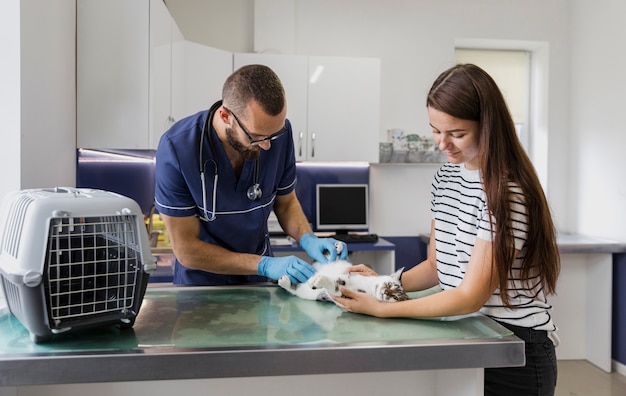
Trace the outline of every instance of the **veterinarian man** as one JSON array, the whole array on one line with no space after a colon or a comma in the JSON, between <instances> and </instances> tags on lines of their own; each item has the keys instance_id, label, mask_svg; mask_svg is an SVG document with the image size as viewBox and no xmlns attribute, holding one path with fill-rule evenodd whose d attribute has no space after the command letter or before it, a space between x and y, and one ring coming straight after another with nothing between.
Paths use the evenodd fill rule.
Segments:
<instances>
[{"instance_id":1,"label":"veterinarian man","mask_svg":"<svg viewBox=\"0 0 626 396\"><path fill-rule=\"evenodd\" d=\"M270 68L258 64L241 67L228 77L223 87L222 98L207 111L203 111L178 121L161 137L156 156L156 180L155 203L167 229L175 256L174 283L189 285L213 285L240 284L278 279L286 275L292 283L302 283L316 272L309 263L295 256L272 257L266 220L273 209L284 231L296 240L311 258L321 263L338 259L334 239L315 237L295 193L296 175L294 148L291 125L286 118L286 103L284 89L278 77ZM339 258L346 259L348 250L344 245Z\"/></svg>"}]
</instances>

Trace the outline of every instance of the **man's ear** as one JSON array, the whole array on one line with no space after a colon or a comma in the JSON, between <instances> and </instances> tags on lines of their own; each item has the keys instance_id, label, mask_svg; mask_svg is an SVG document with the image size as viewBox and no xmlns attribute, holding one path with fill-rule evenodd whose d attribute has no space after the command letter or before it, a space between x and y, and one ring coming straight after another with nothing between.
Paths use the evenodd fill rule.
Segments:
<instances>
[{"instance_id":1,"label":"man's ear","mask_svg":"<svg viewBox=\"0 0 626 396\"><path fill-rule=\"evenodd\" d=\"M218 118L225 124L228 125L230 125L229 120L230 112L223 108L225 107L222 106L218 108L217 113Z\"/></svg>"}]
</instances>

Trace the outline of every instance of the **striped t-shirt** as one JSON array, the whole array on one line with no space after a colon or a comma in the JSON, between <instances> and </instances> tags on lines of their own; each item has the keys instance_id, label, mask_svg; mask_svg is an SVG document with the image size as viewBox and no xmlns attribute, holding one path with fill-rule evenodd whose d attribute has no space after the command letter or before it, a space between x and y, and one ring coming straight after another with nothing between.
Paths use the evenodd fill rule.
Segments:
<instances>
[{"instance_id":1,"label":"striped t-shirt","mask_svg":"<svg viewBox=\"0 0 626 396\"><path fill-rule=\"evenodd\" d=\"M492 240L492 235L488 209L479 171L466 169L464 164L454 165L449 163L442 166L435 175L432 187L432 213L435 224L435 235L437 270L440 287L444 290L458 286L464 277L476 239ZM494 293L479 311L496 320L514 325L541 330L552 331L556 330L550 313L551 307L546 300L539 277L533 277L530 282L522 283L519 278L521 262L526 250L527 229L528 216L521 189L516 184L510 183L510 195L511 214L516 249L520 251L513 267L513 275L509 280L509 298L512 309L506 308L500 297L500 290L496 289Z\"/></svg>"}]
</instances>

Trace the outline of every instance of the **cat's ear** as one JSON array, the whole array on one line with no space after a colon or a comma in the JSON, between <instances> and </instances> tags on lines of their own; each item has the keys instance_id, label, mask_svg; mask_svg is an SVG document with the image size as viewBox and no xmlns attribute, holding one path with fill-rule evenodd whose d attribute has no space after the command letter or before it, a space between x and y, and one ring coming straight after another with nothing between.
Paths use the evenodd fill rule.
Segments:
<instances>
[{"instance_id":1,"label":"cat's ear","mask_svg":"<svg viewBox=\"0 0 626 396\"><path fill-rule=\"evenodd\" d=\"M404 267L401 268L397 270L397 271L390 275L394 280L399 281L404 270Z\"/></svg>"}]
</instances>

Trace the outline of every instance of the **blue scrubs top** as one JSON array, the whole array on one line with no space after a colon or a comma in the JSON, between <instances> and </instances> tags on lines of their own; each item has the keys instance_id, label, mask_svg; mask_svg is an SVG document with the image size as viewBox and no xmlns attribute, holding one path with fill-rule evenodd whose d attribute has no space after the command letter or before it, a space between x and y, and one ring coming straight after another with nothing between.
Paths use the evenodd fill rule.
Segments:
<instances>
[{"instance_id":1,"label":"blue scrubs top","mask_svg":"<svg viewBox=\"0 0 626 396\"><path fill-rule=\"evenodd\" d=\"M205 173L206 208L203 207L202 185L200 173L200 138L208 111L202 111L178 121L161 137L156 156L156 173L155 204L158 211L166 215L178 217L197 216L201 224L200 239L236 252L272 256L267 221L277 195L287 194L294 190L296 182L296 172L293 137L290 122L286 121L288 132L272 142L270 150L261 150L259 170L259 180L262 196L254 202L248 198L246 192L254 183L255 160L246 160L241 175L237 178L224 149L209 121L202 148ZM185 267L176 259L173 282L177 284L198 285L240 284L267 280L257 276L220 275ZM207 220L213 216L213 193L215 177L217 181L214 220ZM212 148L207 138L211 138Z\"/></svg>"}]
</instances>

